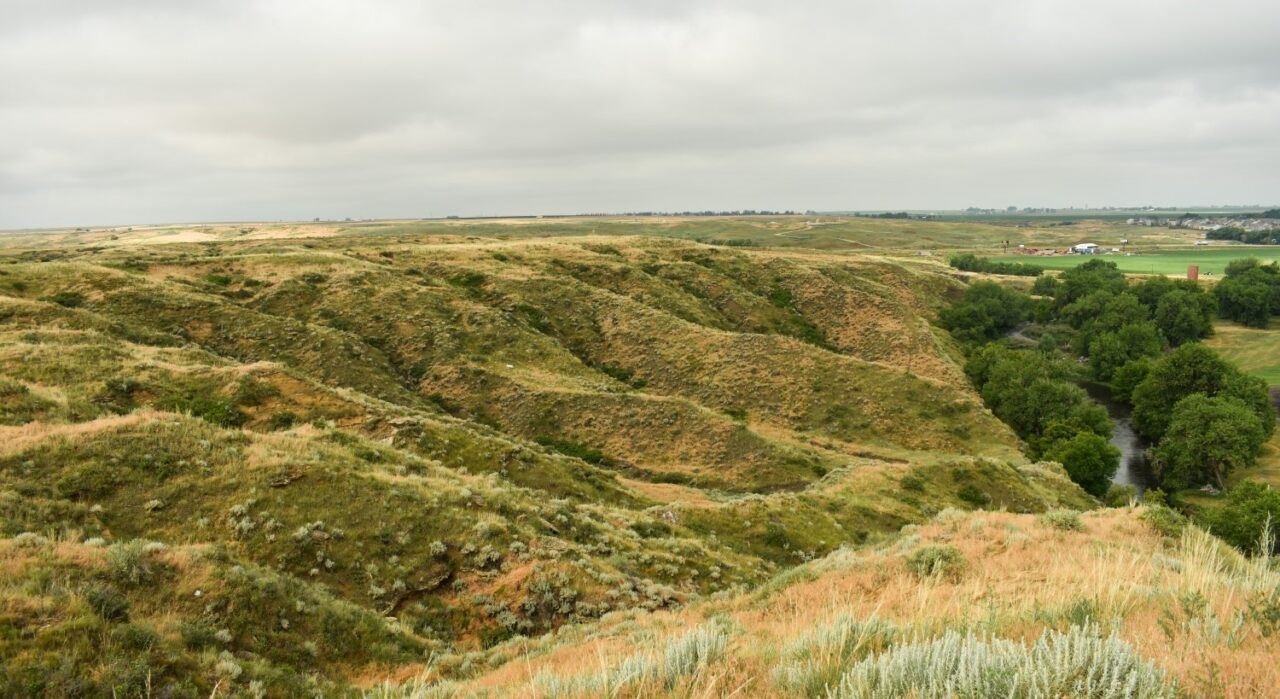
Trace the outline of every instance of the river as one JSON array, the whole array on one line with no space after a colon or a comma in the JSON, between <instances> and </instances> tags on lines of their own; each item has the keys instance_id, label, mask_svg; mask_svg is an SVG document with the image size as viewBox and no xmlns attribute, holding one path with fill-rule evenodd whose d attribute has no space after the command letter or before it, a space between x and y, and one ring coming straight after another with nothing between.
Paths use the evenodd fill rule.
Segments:
<instances>
[{"instance_id":1,"label":"river","mask_svg":"<svg viewBox=\"0 0 1280 699\"><path fill-rule=\"evenodd\" d=\"M1120 465L1112 479L1112 483L1135 486L1140 496L1149 487L1151 479L1150 471L1145 454L1147 443L1133 429L1130 423L1130 411L1128 406L1116 402L1111 399L1109 388L1103 385L1087 384L1084 387L1092 398L1106 408L1114 425L1109 441L1122 452Z\"/></svg>"}]
</instances>

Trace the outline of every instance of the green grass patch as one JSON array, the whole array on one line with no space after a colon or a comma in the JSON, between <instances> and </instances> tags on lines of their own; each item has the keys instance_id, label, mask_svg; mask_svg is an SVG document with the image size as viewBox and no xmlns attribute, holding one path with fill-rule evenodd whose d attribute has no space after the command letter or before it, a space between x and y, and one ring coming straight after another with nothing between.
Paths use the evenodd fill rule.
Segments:
<instances>
[{"instance_id":1,"label":"green grass patch","mask_svg":"<svg viewBox=\"0 0 1280 699\"><path fill-rule=\"evenodd\" d=\"M557 439L552 437L543 436L536 439L537 443L564 455L578 458L585 462L597 465L608 466L614 464L613 460L597 449L578 442Z\"/></svg>"},{"instance_id":2,"label":"green grass patch","mask_svg":"<svg viewBox=\"0 0 1280 699\"><path fill-rule=\"evenodd\" d=\"M1250 328L1233 323L1223 322L1217 324L1214 336L1205 341L1206 345L1218 352L1221 356L1246 372L1264 379L1271 385L1280 385L1280 336L1276 335L1280 328L1280 324L1273 320L1268 329Z\"/></svg>"},{"instance_id":3,"label":"green grass patch","mask_svg":"<svg viewBox=\"0 0 1280 699\"><path fill-rule=\"evenodd\" d=\"M1172 276L1184 276L1189 265L1198 265L1202 277L1207 274L1221 276L1230 262L1240 258L1256 257L1265 261L1280 259L1280 249L1275 246L1250 246L1244 247L1165 250L1155 251L1140 250L1130 254L1036 256L1017 255L990 258L994 262L1019 262L1030 263L1046 269L1061 270L1073 268L1092 259L1103 259L1115 263L1122 272L1137 274L1162 274Z\"/></svg>"}]
</instances>

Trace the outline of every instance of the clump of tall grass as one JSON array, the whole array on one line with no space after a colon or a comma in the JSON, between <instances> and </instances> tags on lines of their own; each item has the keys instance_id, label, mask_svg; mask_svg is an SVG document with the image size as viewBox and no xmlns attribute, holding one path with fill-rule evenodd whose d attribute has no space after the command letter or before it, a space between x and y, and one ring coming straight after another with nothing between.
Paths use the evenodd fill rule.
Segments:
<instances>
[{"instance_id":1,"label":"clump of tall grass","mask_svg":"<svg viewBox=\"0 0 1280 699\"><path fill-rule=\"evenodd\" d=\"M841 675L851 663L875 653L883 652L900 636L895 626L876 617L861 622L843 614L830 623L819 626L798 636L782 648L780 660L774 671L775 682L782 688L809 697L819 697L836 685Z\"/></svg>"},{"instance_id":2,"label":"clump of tall grass","mask_svg":"<svg viewBox=\"0 0 1280 699\"><path fill-rule=\"evenodd\" d=\"M1225 542L1195 526L1186 526L1180 533L1176 553L1183 564L1182 582L1186 589L1211 589L1224 586L1237 589L1254 590L1274 588L1280 581L1280 576L1270 565L1270 557L1247 557Z\"/></svg>"},{"instance_id":3,"label":"clump of tall grass","mask_svg":"<svg viewBox=\"0 0 1280 699\"><path fill-rule=\"evenodd\" d=\"M363 699L458 699L475 696L474 693L464 691L458 683L448 680L435 682L422 678L418 678L402 684L397 684L386 682L366 690L362 694Z\"/></svg>"},{"instance_id":4,"label":"clump of tall grass","mask_svg":"<svg viewBox=\"0 0 1280 699\"><path fill-rule=\"evenodd\" d=\"M949 631L940 638L898 645L884 653L864 659L848 670L838 685L828 692L828 699L888 699L907 696L923 699L959 697L1022 697L1028 699L1056 699L1067 696L1094 699L1173 699L1177 690L1165 673L1137 654L1129 644L1112 635L1103 638L1095 625L1072 627L1064 632L1049 630L1031 647L1016 642Z\"/></svg>"},{"instance_id":5,"label":"clump of tall grass","mask_svg":"<svg viewBox=\"0 0 1280 699\"><path fill-rule=\"evenodd\" d=\"M136 585L149 581L155 575L156 569L151 559L153 554L166 548L164 544L138 539L125 542L115 543L107 547L106 554L107 571L110 577L122 583Z\"/></svg>"},{"instance_id":6,"label":"clump of tall grass","mask_svg":"<svg viewBox=\"0 0 1280 699\"><path fill-rule=\"evenodd\" d=\"M684 683L695 682L702 671L724 655L730 635L720 624L712 622L695 628L680 636L668 640L664 646L628 656L613 665L593 674L568 678L547 674L534 677L533 684L537 695L549 699L584 696L615 696L623 692L644 696L661 691L669 691Z\"/></svg>"}]
</instances>

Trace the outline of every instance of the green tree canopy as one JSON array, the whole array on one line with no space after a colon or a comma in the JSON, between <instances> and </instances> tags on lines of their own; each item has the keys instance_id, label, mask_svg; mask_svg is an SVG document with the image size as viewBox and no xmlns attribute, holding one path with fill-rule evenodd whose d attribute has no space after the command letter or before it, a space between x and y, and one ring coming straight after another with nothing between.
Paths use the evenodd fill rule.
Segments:
<instances>
[{"instance_id":1,"label":"green tree canopy","mask_svg":"<svg viewBox=\"0 0 1280 699\"><path fill-rule=\"evenodd\" d=\"M1133 360L1160 355L1166 342L1153 322L1140 322L1123 326L1119 330L1103 332L1093 337L1088 347L1090 366L1093 374L1099 381L1111 381L1116 371L1126 364Z\"/></svg>"},{"instance_id":2,"label":"green tree canopy","mask_svg":"<svg viewBox=\"0 0 1280 699\"><path fill-rule=\"evenodd\" d=\"M1231 397L1211 397L1197 393L1181 398L1174 407L1166 433L1155 451L1163 482L1176 488L1212 483L1221 488L1225 487L1226 476L1234 470L1252 465L1267 437L1259 416L1243 403Z\"/></svg>"},{"instance_id":3,"label":"green tree canopy","mask_svg":"<svg viewBox=\"0 0 1280 699\"><path fill-rule=\"evenodd\" d=\"M1228 278L1239 276L1251 270L1261 266L1261 260L1254 257L1232 259L1227 265L1225 269L1225 276Z\"/></svg>"},{"instance_id":4,"label":"green tree canopy","mask_svg":"<svg viewBox=\"0 0 1280 699\"><path fill-rule=\"evenodd\" d=\"M1093 259L1071 269L1065 270L1059 275L1060 287L1055 299L1059 309L1097 291L1108 291L1114 294L1119 294L1127 288L1127 281L1123 272L1119 271L1115 263L1100 259Z\"/></svg>"},{"instance_id":5,"label":"green tree canopy","mask_svg":"<svg viewBox=\"0 0 1280 699\"><path fill-rule=\"evenodd\" d=\"M1079 354L1087 354L1091 343L1098 335L1109 332L1115 332L1128 325L1144 323L1149 320L1149 312L1132 293L1114 293L1107 291L1100 291L1085 297L1063 309L1061 318L1079 330L1073 341L1073 349Z\"/></svg>"},{"instance_id":6,"label":"green tree canopy","mask_svg":"<svg viewBox=\"0 0 1280 699\"><path fill-rule=\"evenodd\" d=\"M983 397L995 415L1006 422L1024 440L1040 434L1052 421L1075 419L1093 431L1102 434L1109 434L1111 427L1110 419L1103 407L1091 401L1083 389L1065 381L1046 378L1030 378L1024 375L1009 375L997 370L995 377L983 391Z\"/></svg>"},{"instance_id":7,"label":"green tree canopy","mask_svg":"<svg viewBox=\"0 0 1280 699\"><path fill-rule=\"evenodd\" d=\"M1262 380L1244 375L1211 350L1197 343L1184 345L1161 357L1152 364L1146 377L1132 392L1132 424L1138 433L1154 441L1163 437L1169 425L1174 405L1184 397L1197 393L1210 397L1222 396L1235 398L1253 410L1263 424L1267 435L1274 431L1274 412L1269 401L1266 384Z\"/></svg>"},{"instance_id":8,"label":"green tree canopy","mask_svg":"<svg viewBox=\"0 0 1280 699\"><path fill-rule=\"evenodd\" d=\"M1153 362L1151 358L1143 357L1126 363L1115 371L1111 379L1111 391L1113 399L1126 403L1131 403L1134 389L1147 377Z\"/></svg>"},{"instance_id":9,"label":"green tree canopy","mask_svg":"<svg viewBox=\"0 0 1280 699\"><path fill-rule=\"evenodd\" d=\"M1280 493L1268 485L1254 481L1246 480L1231 488L1226 494L1225 501L1221 507L1207 508L1197 519L1216 536L1249 553L1272 554L1276 552L1276 534L1280 529Z\"/></svg>"},{"instance_id":10,"label":"green tree canopy","mask_svg":"<svg viewBox=\"0 0 1280 699\"><path fill-rule=\"evenodd\" d=\"M1041 296L1054 297L1058 290L1060 284L1058 278L1053 276L1042 275L1036 278L1031 287L1031 294Z\"/></svg>"},{"instance_id":11,"label":"green tree canopy","mask_svg":"<svg viewBox=\"0 0 1280 699\"><path fill-rule=\"evenodd\" d=\"M1095 496L1100 497L1106 494L1119 464L1121 452L1109 442L1107 438L1092 432L1076 432L1072 437L1060 440L1049 446L1044 455L1045 459L1061 463L1070 477L1086 491Z\"/></svg>"},{"instance_id":12,"label":"green tree canopy","mask_svg":"<svg viewBox=\"0 0 1280 699\"><path fill-rule=\"evenodd\" d=\"M1213 332L1213 317L1217 305L1214 297L1202 292L1193 292L1182 289L1176 289L1163 295L1157 303L1152 314L1153 320L1163 336L1174 347L1210 336Z\"/></svg>"},{"instance_id":13,"label":"green tree canopy","mask_svg":"<svg viewBox=\"0 0 1280 699\"><path fill-rule=\"evenodd\" d=\"M1259 266L1256 260L1249 259L1250 264L1228 269L1228 276L1215 286L1214 291L1220 314L1224 317L1252 327L1266 327L1271 316L1280 313L1280 274L1275 265ZM1232 265L1246 261L1236 260Z\"/></svg>"},{"instance_id":14,"label":"green tree canopy","mask_svg":"<svg viewBox=\"0 0 1280 699\"><path fill-rule=\"evenodd\" d=\"M1070 382L1074 372L1072 366L1052 355L1040 352L1013 350L990 344L973 353L966 364L966 372L993 413L1007 424L1023 439L1030 440L1040 435L1054 420L1075 420L1089 430L1102 435L1110 434L1112 426L1105 408L1089 399L1084 390Z\"/></svg>"},{"instance_id":15,"label":"green tree canopy","mask_svg":"<svg viewBox=\"0 0 1280 699\"><path fill-rule=\"evenodd\" d=\"M1187 291L1198 294L1205 294L1204 288L1194 281L1179 279L1172 279L1163 275L1148 278L1129 288L1143 304L1153 311L1165 295L1177 291Z\"/></svg>"},{"instance_id":16,"label":"green tree canopy","mask_svg":"<svg viewBox=\"0 0 1280 699\"><path fill-rule=\"evenodd\" d=\"M940 312L940 323L957 338L967 342L981 342L997 339L1030 317L1032 309L1032 300L1026 295L992 282L979 281L969 286L961 300Z\"/></svg>"}]
</instances>

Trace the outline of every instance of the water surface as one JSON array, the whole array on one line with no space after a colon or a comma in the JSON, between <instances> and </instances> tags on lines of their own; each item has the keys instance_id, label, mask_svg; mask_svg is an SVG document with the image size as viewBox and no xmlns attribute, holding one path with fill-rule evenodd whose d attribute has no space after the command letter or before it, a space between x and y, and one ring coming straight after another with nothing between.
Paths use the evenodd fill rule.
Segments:
<instances>
[{"instance_id":1,"label":"water surface","mask_svg":"<svg viewBox=\"0 0 1280 699\"><path fill-rule=\"evenodd\" d=\"M1121 451L1120 465L1112 479L1112 483L1135 486L1140 496L1150 485L1151 478L1150 471L1145 455L1145 451L1149 445L1133 429L1130 422L1130 412L1129 407L1111 399L1109 387L1090 384L1084 386L1092 398L1106 408L1114 424L1110 439L1111 443Z\"/></svg>"}]
</instances>

